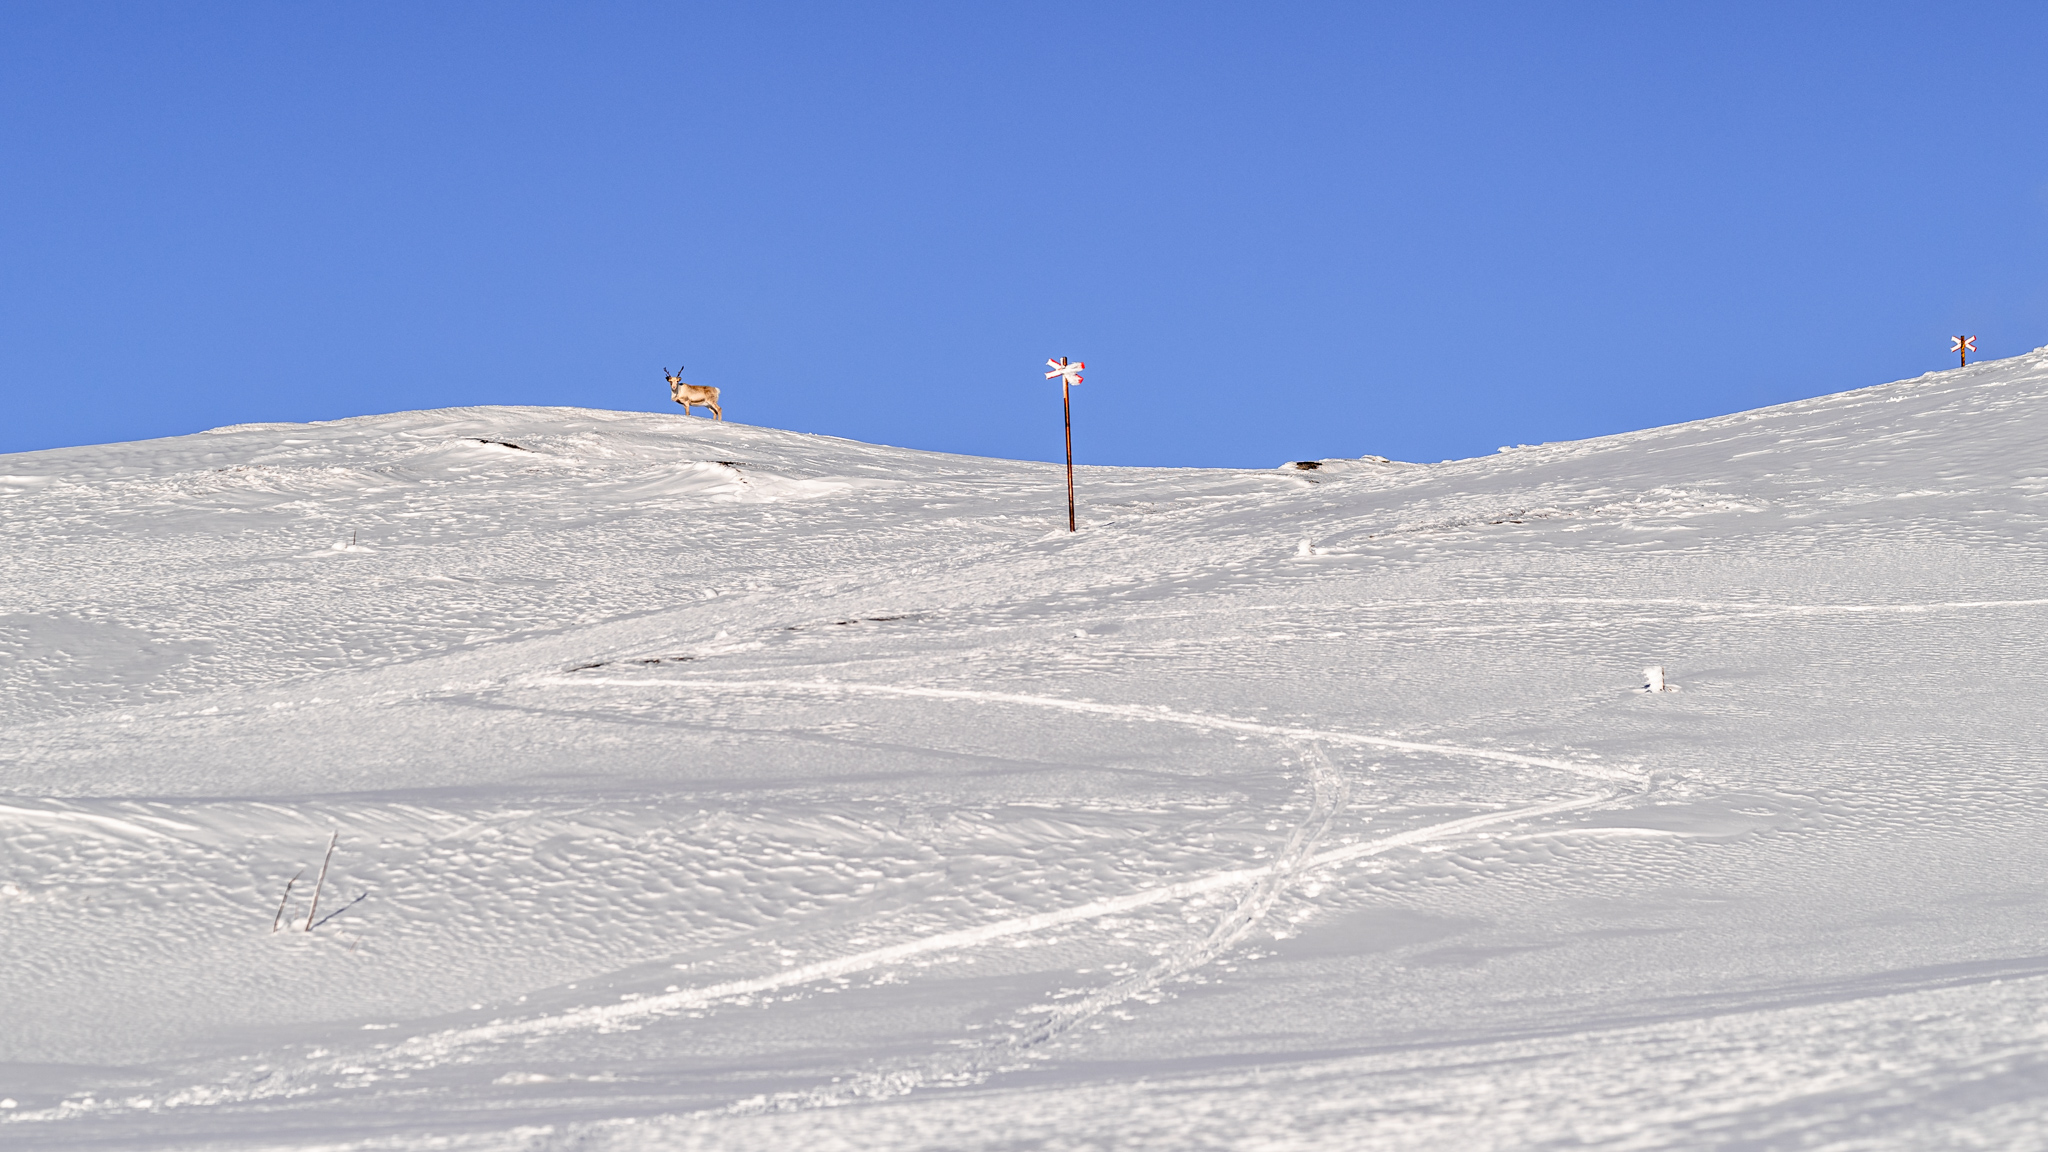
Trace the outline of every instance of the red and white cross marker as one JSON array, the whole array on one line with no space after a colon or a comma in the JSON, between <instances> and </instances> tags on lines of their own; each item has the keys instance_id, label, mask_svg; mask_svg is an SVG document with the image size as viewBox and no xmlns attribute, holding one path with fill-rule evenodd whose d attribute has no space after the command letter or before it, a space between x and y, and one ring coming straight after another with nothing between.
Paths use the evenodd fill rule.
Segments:
<instances>
[{"instance_id":1,"label":"red and white cross marker","mask_svg":"<svg viewBox=\"0 0 2048 1152\"><path fill-rule=\"evenodd\" d=\"M1080 384L1083 380L1081 373L1085 366L1082 362L1067 363L1064 357L1058 360L1048 359L1047 366L1053 370L1044 374L1047 380L1064 377L1064 386L1074 386Z\"/></svg>"},{"instance_id":2,"label":"red and white cross marker","mask_svg":"<svg viewBox=\"0 0 2048 1152\"><path fill-rule=\"evenodd\" d=\"M1051 370L1044 374L1046 379L1060 378L1062 382L1063 416L1065 431L1067 462L1067 484L1069 499L1069 523L1070 533L1077 530L1073 473L1070 389L1082 382L1082 371L1085 365L1078 361L1070 362L1064 357L1057 359L1048 359L1046 363Z\"/></svg>"},{"instance_id":3,"label":"red and white cross marker","mask_svg":"<svg viewBox=\"0 0 2048 1152\"><path fill-rule=\"evenodd\" d=\"M1952 336L1952 350L1959 353L1959 366L1967 366L1967 355L1976 350L1976 336Z\"/></svg>"}]
</instances>

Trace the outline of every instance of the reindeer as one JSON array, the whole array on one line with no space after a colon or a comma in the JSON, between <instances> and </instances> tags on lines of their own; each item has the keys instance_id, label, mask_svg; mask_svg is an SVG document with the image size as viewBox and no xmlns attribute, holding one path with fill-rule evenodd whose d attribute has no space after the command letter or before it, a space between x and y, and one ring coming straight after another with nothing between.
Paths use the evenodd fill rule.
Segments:
<instances>
[{"instance_id":1,"label":"reindeer","mask_svg":"<svg viewBox=\"0 0 2048 1152\"><path fill-rule=\"evenodd\" d=\"M679 364L676 374L668 374L666 368L662 369L671 389L672 399L685 407L686 415L691 413L691 405L701 403L712 409L716 421L722 422L722 412L718 403L719 389L715 387L692 385L682 382L680 374L685 368Z\"/></svg>"}]
</instances>

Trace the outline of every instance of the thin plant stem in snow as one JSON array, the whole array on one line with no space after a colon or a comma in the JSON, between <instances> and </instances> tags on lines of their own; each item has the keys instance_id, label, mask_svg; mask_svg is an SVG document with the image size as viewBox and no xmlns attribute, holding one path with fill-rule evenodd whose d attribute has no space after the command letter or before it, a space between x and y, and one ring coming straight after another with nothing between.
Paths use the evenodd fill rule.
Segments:
<instances>
[{"instance_id":1,"label":"thin plant stem in snow","mask_svg":"<svg viewBox=\"0 0 2048 1152\"><path fill-rule=\"evenodd\" d=\"M338 839L338 830L331 835L330 843L320 871L304 931L310 933L314 925L314 917L317 912L318 902L334 849Z\"/></svg>"},{"instance_id":2,"label":"thin plant stem in snow","mask_svg":"<svg viewBox=\"0 0 2048 1152\"><path fill-rule=\"evenodd\" d=\"M298 879L302 877L305 870L303 866L287 883L281 897L280 902L273 924L273 934L280 930L282 919L285 913L288 902L290 892Z\"/></svg>"}]
</instances>

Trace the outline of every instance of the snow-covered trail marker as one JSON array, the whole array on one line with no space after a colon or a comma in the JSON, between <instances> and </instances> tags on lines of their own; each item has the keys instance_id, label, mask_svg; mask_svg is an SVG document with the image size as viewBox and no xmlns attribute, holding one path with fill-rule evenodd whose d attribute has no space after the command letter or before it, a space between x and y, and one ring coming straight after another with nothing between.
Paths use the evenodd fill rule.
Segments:
<instances>
[{"instance_id":1,"label":"snow-covered trail marker","mask_svg":"<svg viewBox=\"0 0 2048 1152\"><path fill-rule=\"evenodd\" d=\"M1959 356L1959 367L1967 366L1967 355L1976 350L1976 336L1952 336L1952 344L1951 351L1957 352Z\"/></svg>"},{"instance_id":2,"label":"snow-covered trail marker","mask_svg":"<svg viewBox=\"0 0 2048 1152\"><path fill-rule=\"evenodd\" d=\"M1066 474L1069 499L1069 521L1070 533L1077 530L1071 437L1071 415L1070 388L1081 383L1083 378L1081 374L1086 365L1081 362L1069 362L1065 356L1056 360L1047 359L1047 366L1053 370L1045 374L1046 379L1057 377L1062 380L1063 413L1066 453Z\"/></svg>"}]
</instances>

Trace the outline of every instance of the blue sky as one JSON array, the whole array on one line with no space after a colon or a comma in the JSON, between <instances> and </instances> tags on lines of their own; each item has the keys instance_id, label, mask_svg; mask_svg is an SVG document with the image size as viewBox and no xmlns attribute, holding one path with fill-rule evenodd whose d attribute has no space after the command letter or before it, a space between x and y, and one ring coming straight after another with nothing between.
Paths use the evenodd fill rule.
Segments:
<instances>
[{"instance_id":1,"label":"blue sky","mask_svg":"<svg viewBox=\"0 0 2048 1152\"><path fill-rule=\"evenodd\" d=\"M1947 336L1970 331L1990 359L2048 343L2048 96L2040 78L2048 9L2037 5L1733 4L110 4L0 3L0 452L178 434L218 425L484 403L558 404L673 412L660 369L723 388L731 419L912 447L1047 460L1060 454L1057 386L1040 378L1048 355L1090 363L1076 402L1076 451L1088 463L1252 466L1365 452L1426 461L1681 421L1952 367Z\"/></svg>"}]
</instances>

